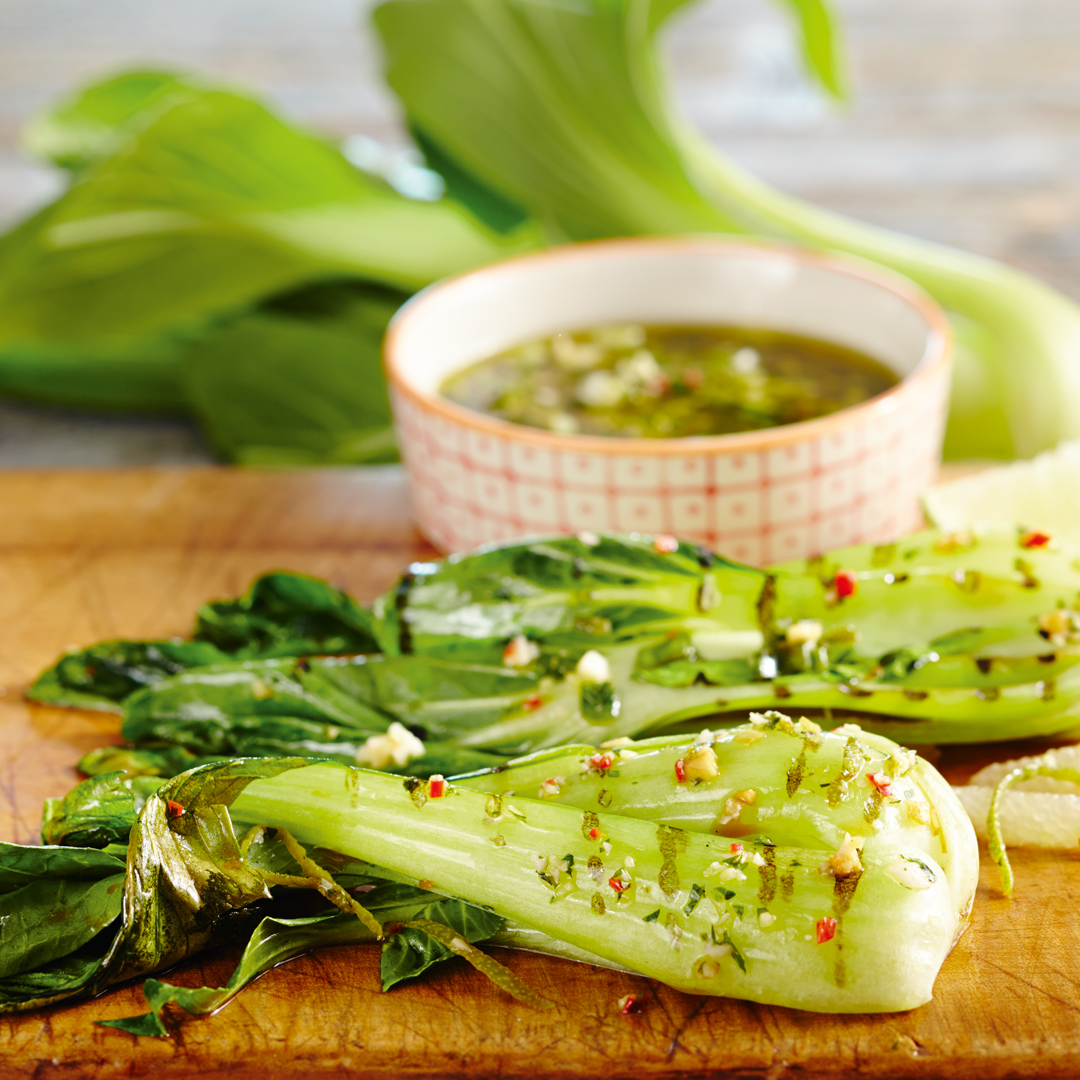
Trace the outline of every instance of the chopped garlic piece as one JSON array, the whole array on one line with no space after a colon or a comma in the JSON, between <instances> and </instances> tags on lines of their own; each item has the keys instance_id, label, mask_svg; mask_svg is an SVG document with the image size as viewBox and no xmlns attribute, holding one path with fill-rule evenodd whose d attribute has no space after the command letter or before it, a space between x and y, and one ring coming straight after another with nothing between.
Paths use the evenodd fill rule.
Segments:
<instances>
[{"instance_id":1,"label":"chopped garlic piece","mask_svg":"<svg viewBox=\"0 0 1080 1080\"><path fill-rule=\"evenodd\" d=\"M525 667L540 657L541 650L537 644L529 640L526 636L519 634L511 640L504 650L502 659L505 666L515 668Z\"/></svg>"},{"instance_id":2,"label":"chopped garlic piece","mask_svg":"<svg viewBox=\"0 0 1080 1080\"><path fill-rule=\"evenodd\" d=\"M789 643L815 645L825 631L823 625L819 620L805 619L795 622L786 629L785 638Z\"/></svg>"},{"instance_id":3,"label":"chopped garlic piece","mask_svg":"<svg viewBox=\"0 0 1080 1080\"><path fill-rule=\"evenodd\" d=\"M822 730L821 726L805 717L801 717L794 725L796 731L803 734L820 734Z\"/></svg>"},{"instance_id":4,"label":"chopped garlic piece","mask_svg":"<svg viewBox=\"0 0 1080 1080\"><path fill-rule=\"evenodd\" d=\"M560 794L561 786L567 782L564 776L554 776L543 781L540 786L538 793L539 798L555 796Z\"/></svg>"},{"instance_id":5,"label":"chopped garlic piece","mask_svg":"<svg viewBox=\"0 0 1080 1080\"><path fill-rule=\"evenodd\" d=\"M716 737L712 731L708 729L704 729L696 735L694 739L694 744L695 746L714 742Z\"/></svg>"},{"instance_id":6,"label":"chopped garlic piece","mask_svg":"<svg viewBox=\"0 0 1080 1080\"><path fill-rule=\"evenodd\" d=\"M747 789L733 794L725 800L723 812L719 818L719 824L724 825L734 820L738 819L745 806L752 805L756 802L757 792L752 789Z\"/></svg>"},{"instance_id":7,"label":"chopped garlic piece","mask_svg":"<svg viewBox=\"0 0 1080 1080\"><path fill-rule=\"evenodd\" d=\"M888 760L888 764L893 777L900 777L906 775L915 765L918 759L918 755L915 751L902 747L897 747L891 754Z\"/></svg>"},{"instance_id":8,"label":"chopped garlic piece","mask_svg":"<svg viewBox=\"0 0 1080 1080\"><path fill-rule=\"evenodd\" d=\"M820 865L821 872L839 878L862 872L863 868L859 856L859 851L863 845L865 839L861 837L853 837L845 832L845 838L838 850L825 862Z\"/></svg>"},{"instance_id":9,"label":"chopped garlic piece","mask_svg":"<svg viewBox=\"0 0 1080 1080\"><path fill-rule=\"evenodd\" d=\"M743 745L751 746L765 738L765 732L758 729L742 729L735 732L733 739Z\"/></svg>"},{"instance_id":10,"label":"chopped garlic piece","mask_svg":"<svg viewBox=\"0 0 1080 1080\"><path fill-rule=\"evenodd\" d=\"M593 367L603 359L603 350L597 344L577 342L570 334L562 333L554 336L551 340L551 349L557 363L568 370L583 371Z\"/></svg>"},{"instance_id":11,"label":"chopped garlic piece","mask_svg":"<svg viewBox=\"0 0 1080 1080\"><path fill-rule=\"evenodd\" d=\"M629 737L624 736L605 741L600 744L600 749L612 749L632 744L633 740Z\"/></svg>"},{"instance_id":12,"label":"chopped garlic piece","mask_svg":"<svg viewBox=\"0 0 1080 1080\"><path fill-rule=\"evenodd\" d=\"M1062 646L1074 640L1080 627L1080 613L1066 609L1058 608L1039 617L1038 624L1040 632L1055 646Z\"/></svg>"},{"instance_id":13,"label":"chopped garlic piece","mask_svg":"<svg viewBox=\"0 0 1080 1080\"><path fill-rule=\"evenodd\" d=\"M386 734L370 736L356 752L355 759L358 764L367 765L375 769L383 769L392 762L400 767L423 755L425 751L424 743L399 722L395 721L390 724Z\"/></svg>"},{"instance_id":14,"label":"chopped garlic piece","mask_svg":"<svg viewBox=\"0 0 1080 1080\"><path fill-rule=\"evenodd\" d=\"M858 737L863 734L863 730L858 724L852 723L846 723L834 729L834 733L846 736Z\"/></svg>"},{"instance_id":15,"label":"chopped garlic piece","mask_svg":"<svg viewBox=\"0 0 1080 1080\"><path fill-rule=\"evenodd\" d=\"M758 919L760 925L764 928L771 926L776 922L776 916L766 911L764 911L759 914Z\"/></svg>"},{"instance_id":16,"label":"chopped garlic piece","mask_svg":"<svg viewBox=\"0 0 1080 1080\"><path fill-rule=\"evenodd\" d=\"M598 545L600 541L600 537L596 533L588 531L582 531L577 534L578 540L584 545L588 547L594 547Z\"/></svg>"},{"instance_id":17,"label":"chopped garlic piece","mask_svg":"<svg viewBox=\"0 0 1080 1080\"><path fill-rule=\"evenodd\" d=\"M595 650L588 650L579 660L576 669L577 674L584 682L599 683L605 683L610 681L611 676L609 662L601 653Z\"/></svg>"},{"instance_id":18,"label":"chopped garlic piece","mask_svg":"<svg viewBox=\"0 0 1080 1080\"><path fill-rule=\"evenodd\" d=\"M715 778L719 772L716 754L710 745L702 745L694 747L684 758L684 776L687 781L701 781Z\"/></svg>"},{"instance_id":19,"label":"chopped garlic piece","mask_svg":"<svg viewBox=\"0 0 1080 1080\"><path fill-rule=\"evenodd\" d=\"M604 370L590 371L577 385L576 396L579 402L589 407L613 407L623 400L627 388L624 380L614 373Z\"/></svg>"},{"instance_id":20,"label":"chopped garlic piece","mask_svg":"<svg viewBox=\"0 0 1080 1080\"><path fill-rule=\"evenodd\" d=\"M646 384L663 374L662 369L649 349L639 348L629 357L618 362L616 368L619 375L629 383Z\"/></svg>"},{"instance_id":21,"label":"chopped garlic piece","mask_svg":"<svg viewBox=\"0 0 1080 1080\"><path fill-rule=\"evenodd\" d=\"M736 351L731 357L731 367L737 374L746 375L758 370L760 362L760 353L752 347L744 346Z\"/></svg>"},{"instance_id":22,"label":"chopped garlic piece","mask_svg":"<svg viewBox=\"0 0 1080 1080\"><path fill-rule=\"evenodd\" d=\"M704 979L714 979L720 970L717 961L711 958L706 958L699 963L698 970L698 976ZM727 950L730 952L730 945Z\"/></svg>"}]
</instances>

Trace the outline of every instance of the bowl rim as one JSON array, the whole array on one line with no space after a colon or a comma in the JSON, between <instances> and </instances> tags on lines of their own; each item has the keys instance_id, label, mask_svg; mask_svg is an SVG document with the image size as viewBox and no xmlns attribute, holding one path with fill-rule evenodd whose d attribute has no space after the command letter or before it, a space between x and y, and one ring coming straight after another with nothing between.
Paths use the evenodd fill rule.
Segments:
<instances>
[{"instance_id":1,"label":"bowl rim","mask_svg":"<svg viewBox=\"0 0 1080 1080\"><path fill-rule=\"evenodd\" d=\"M503 259L433 283L410 298L391 318L382 346L383 364L389 386L427 411L438 413L447 421L490 435L565 453L594 453L642 456L665 456L701 453L746 453L829 436L832 432L892 411L913 386L930 380L951 363L954 346L953 333L943 308L914 282L895 271L854 256L833 253L761 237L718 237L688 235L613 238L569 243ZM401 373L397 342L406 324L422 316L430 299L477 277L493 275L524 262L561 262L629 248L638 248L675 253L691 250L722 255L730 252L764 258L780 256L867 282L892 293L917 311L929 328L927 348L913 369L890 388L865 401L819 418L754 431L713 435L647 438L555 433L487 415L433 393L418 391Z\"/></svg>"}]
</instances>

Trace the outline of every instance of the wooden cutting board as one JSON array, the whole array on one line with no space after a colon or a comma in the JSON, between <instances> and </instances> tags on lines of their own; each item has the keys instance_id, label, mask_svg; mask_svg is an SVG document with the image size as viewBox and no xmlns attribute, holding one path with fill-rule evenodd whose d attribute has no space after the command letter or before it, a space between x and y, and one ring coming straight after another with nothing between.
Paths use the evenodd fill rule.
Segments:
<instances>
[{"instance_id":1,"label":"wooden cutting board","mask_svg":"<svg viewBox=\"0 0 1080 1080\"><path fill-rule=\"evenodd\" d=\"M380 994L376 948L334 949L303 957L268 974L217 1015L184 1023L174 1040L138 1039L92 1023L145 1011L138 985L124 986L90 1002L0 1018L0 1077L154 1076L159 1078L354 1077L600 1078L721 1076L787 1078L1065 1077L1080 1077L1080 865L1073 854L1016 854L1017 898L1010 903L999 894L995 869L986 857L973 922L941 970L933 1003L906 1014L833 1017L685 995L638 977L523 954L499 953L523 980L560 1005L538 1014L504 996L462 963L448 964L417 985ZM21 695L32 677L66 648L107 638L186 634L201 601L240 592L261 571L287 567L322 575L366 600L384 589L408 560L432 554L410 525L406 491L397 468L263 473L214 469L0 474L0 839L36 843L40 804L74 786L73 764L83 752L116 738L118 718L28 705ZM176 969L171 978L186 985L222 984L236 960L234 953L203 957ZM991 751L948 751L938 763L952 780L962 780L982 761L1032 749L1015 743ZM646 1005L639 1015L620 1016L616 1003L627 992L640 992Z\"/></svg>"}]
</instances>

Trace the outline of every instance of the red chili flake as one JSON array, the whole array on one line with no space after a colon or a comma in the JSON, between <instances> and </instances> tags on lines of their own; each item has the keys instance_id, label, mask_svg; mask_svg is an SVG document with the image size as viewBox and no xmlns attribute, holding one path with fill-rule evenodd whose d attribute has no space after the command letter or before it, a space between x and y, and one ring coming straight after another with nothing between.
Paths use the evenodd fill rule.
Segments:
<instances>
[{"instance_id":1,"label":"red chili flake","mask_svg":"<svg viewBox=\"0 0 1080 1080\"><path fill-rule=\"evenodd\" d=\"M866 774L868 780L883 797L892 797L891 779L879 772L877 773Z\"/></svg>"},{"instance_id":2,"label":"red chili flake","mask_svg":"<svg viewBox=\"0 0 1080 1080\"><path fill-rule=\"evenodd\" d=\"M619 1000L618 1004L620 1014L625 1015L629 1015L637 1013L641 1011L644 1006L639 994L632 993L626 995Z\"/></svg>"},{"instance_id":3,"label":"red chili flake","mask_svg":"<svg viewBox=\"0 0 1080 1080\"><path fill-rule=\"evenodd\" d=\"M522 701L522 707L528 711L532 711L538 708L543 704L543 700L539 694L533 694Z\"/></svg>"},{"instance_id":4,"label":"red chili flake","mask_svg":"<svg viewBox=\"0 0 1080 1080\"><path fill-rule=\"evenodd\" d=\"M681 376L683 382L689 389L696 389L704 385L706 379L705 372L699 367L688 367L683 369Z\"/></svg>"},{"instance_id":5,"label":"red chili flake","mask_svg":"<svg viewBox=\"0 0 1080 1080\"><path fill-rule=\"evenodd\" d=\"M849 596L854 595L857 590L857 578L854 572L846 570L838 570L834 578L833 585L837 598L841 600Z\"/></svg>"},{"instance_id":6,"label":"red chili flake","mask_svg":"<svg viewBox=\"0 0 1080 1080\"><path fill-rule=\"evenodd\" d=\"M605 771L611 768L614 764L614 757L609 751L601 754L595 754L590 757L588 763L590 767L600 770Z\"/></svg>"},{"instance_id":7,"label":"red chili flake","mask_svg":"<svg viewBox=\"0 0 1080 1080\"><path fill-rule=\"evenodd\" d=\"M177 818L181 816L185 813L185 808L180 804L172 800L167 800L167 818Z\"/></svg>"},{"instance_id":8,"label":"red chili flake","mask_svg":"<svg viewBox=\"0 0 1080 1080\"><path fill-rule=\"evenodd\" d=\"M666 534L655 536L653 543L654 549L659 553L672 553L678 550L679 543L676 537Z\"/></svg>"},{"instance_id":9,"label":"red chili flake","mask_svg":"<svg viewBox=\"0 0 1080 1080\"><path fill-rule=\"evenodd\" d=\"M836 919L829 917L824 917L816 922L816 936L818 944L826 943L834 937L836 927L837 923Z\"/></svg>"},{"instance_id":10,"label":"red chili flake","mask_svg":"<svg viewBox=\"0 0 1080 1080\"><path fill-rule=\"evenodd\" d=\"M730 852L736 854L740 854L744 853L745 849L743 844L737 842L733 842L730 846Z\"/></svg>"},{"instance_id":11,"label":"red chili flake","mask_svg":"<svg viewBox=\"0 0 1080 1080\"><path fill-rule=\"evenodd\" d=\"M682 783L686 782L686 775L684 759L678 759L675 763L675 775L678 783Z\"/></svg>"},{"instance_id":12,"label":"red chili flake","mask_svg":"<svg viewBox=\"0 0 1080 1080\"><path fill-rule=\"evenodd\" d=\"M592 839L595 840L601 839L602 833L600 829L594 826L595 827L590 828L588 836Z\"/></svg>"},{"instance_id":13,"label":"red chili flake","mask_svg":"<svg viewBox=\"0 0 1080 1080\"><path fill-rule=\"evenodd\" d=\"M447 784L446 780L441 775L437 775L430 778L428 782L428 796L433 799L440 798L446 794Z\"/></svg>"},{"instance_id":14,"label":"red chili flake","mask_svg":"<svg viewBox=\"0 0 1080 1080\"><path fill-rule=\"evenodd\" d=\"M615 892L620 893L629 887L629 882L617 877L611 877L608 882L609 885Z\"/></svg>"},{"instance_id":15,"label":"red chili flake","mask_svg":"<svg viewBox=\"0 0 1080 1080\"><path fill-rule=\"evenodd\" d=\"M1047 534L1033 531L1025 533L1021 538L1020 543L1023 548L1033 548L1044 547L1049 543L1051 538Z\"/></svg>"}]
</instances>

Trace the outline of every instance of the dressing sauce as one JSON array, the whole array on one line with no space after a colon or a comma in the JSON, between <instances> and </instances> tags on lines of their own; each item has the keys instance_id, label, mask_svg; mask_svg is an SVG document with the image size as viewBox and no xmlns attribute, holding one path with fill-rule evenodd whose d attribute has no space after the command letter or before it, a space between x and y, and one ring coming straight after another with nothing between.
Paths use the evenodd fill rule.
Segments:
<instances>
[{"instance_id":1,"label":"dressing sauce","mask_svg":"<svg viewBox=\"0 0 1080 1080\"><path fill-rule=\"evenodd\" d=\"M900 381L893 371L875 359L840 345L772 330L723 326L649 326L626 324L556 335L527 343L471 365L446 379L440 391L449 400L493 417L558 433L653 438L715 435L760 430L824 416L876 396Z\"/></svg>"}]
</instances>

